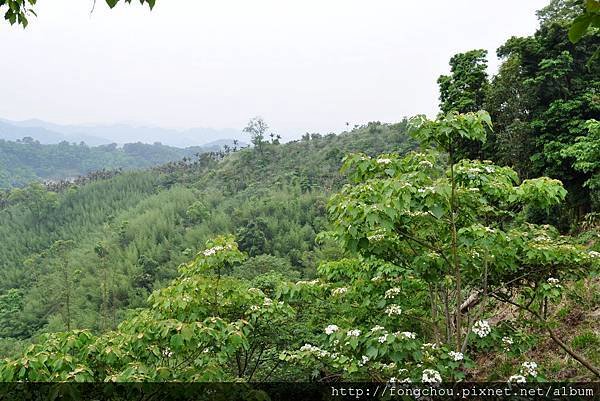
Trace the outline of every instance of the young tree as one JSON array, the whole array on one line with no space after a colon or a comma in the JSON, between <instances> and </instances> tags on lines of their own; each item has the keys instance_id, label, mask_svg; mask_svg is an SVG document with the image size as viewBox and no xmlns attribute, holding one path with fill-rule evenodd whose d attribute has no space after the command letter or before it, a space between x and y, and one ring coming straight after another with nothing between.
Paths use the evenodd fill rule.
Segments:
<instances>
[{"instance_id":1,"label":"young tree","mask_svg":"<svg viewBox=\"0 0 600 401\"><path fill-rule=\"evenodd\" d=\"M254 117L249 121L247 125L243 130L243 132L249 134L251 137L251 142L259 151L262 155L263 150L263 146L265 142L265 136L268 129L269 128L266 122L260 117Z\"/></svg>"}]
</instances>

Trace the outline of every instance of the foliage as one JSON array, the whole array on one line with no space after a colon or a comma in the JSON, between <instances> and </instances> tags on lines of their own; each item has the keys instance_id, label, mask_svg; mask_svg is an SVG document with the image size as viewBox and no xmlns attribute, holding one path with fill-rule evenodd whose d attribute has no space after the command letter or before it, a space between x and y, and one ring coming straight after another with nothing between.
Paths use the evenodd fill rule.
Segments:
<instances>
[{"instance_id":1,"label":"foliage","mask_svg":"<svg viewBox=\"0 0 600 401\"><path fill-rule=\"evenodd\" d=\"M117 148L116 144L90 147L84 144L71 144L64 142L54 145L45 145L27 137L15 142L0 140L0 189L23 186L32 181L56 181L65 179L72 180L78 176L83 176L92 172L101 170L134 169L146 168L190 157L207 150L198 147L193 147L182 149L168 146L157 143L153 144L133 143L126 144L121 148Z\"/></svg>"},{"instance_id":2,"label":"foliage","mask_svg":"<svg viewBox=\"0 0 600 401\"><path fill-rule=\"evenodd\" d=\"M38 16L32 7L36 5L37 0L0 0L0 11L6 10L3 18L12 25L16 23L26 28L29 22L28 18L31 15ZM142 5L146 3L152 10L157 0L139 0ZM112 9L120 0L106 0L107 5ZM124 2L130 4L132 0L124 0Z\"/></svg>"}]
</instances>

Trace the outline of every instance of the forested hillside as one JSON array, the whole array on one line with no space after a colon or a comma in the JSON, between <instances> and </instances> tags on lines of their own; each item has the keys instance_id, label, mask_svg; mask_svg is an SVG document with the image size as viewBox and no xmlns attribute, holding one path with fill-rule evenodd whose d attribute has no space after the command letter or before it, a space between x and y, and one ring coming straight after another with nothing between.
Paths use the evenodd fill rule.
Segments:
<instances>
[{"instance_id":1,"label":"forested hillside","mask_svg":"<svg viewBox=\"0 0 600 401\"><path fill-rule=\"evenodd\" d=\"M292 278L312 277L324 250L315 249L315 235L325 228L327 198L344 181L339 169L343 155L360 150L375 154L387 151L404 151L415 145L405 134L406 122L391 126L371 123L352 132L338 136L305 135L302 140L286 144L265 143L260 150L244 149L223 157L213 153L202 154L186 162L170 163L150 170L108 175L79 186L75 185L62 187L60 192L48 192L38 184L12 191L5 199L0 216L0 267L3 313L0 323L0 337L25 339L41 331L62 330L68 326L103 330L114 327L128 309L143 306L152 289L160 288L177 274L177 266L186 260L208 239L224 233L236 234L241 248L251 256L239 274L249 278L273 269ZM69 316L64 316L64 298L61 291L66 279L72 282ZM108 286L103 280L110 280L109 300L103 300L100 284ZM55 241L67 241L60 250L52 248ZM103 301L110 303L110 313L101 310Z\"/></svg>"},{"instance_id":2,"label":"forested hillside","mask_svg":"<svg viewBox=\"0 0 600 401\"><path fill-rule=\"evenodd\" d=\"M438 77L441 113L433 119L420 115L393 124L369 123L338 135L305 134L300 140L282 144L261 118L252 119L244 130L254 146L200 154L138 171L104 171L73 182L45 185L35 183L0 194L0 345L0 380L9 381L179 382L183 381L416 382L438 385L444 382L502 381L517 384L547 381L597 381L600 376L600 201L600 33L597 28L600 3L554 0L538 14L540 25L532 37L510 38L497 52L502 61L498 74L487 76L487 52L476 49L451 57L449 74ZM134 147L116 153L148 156L149 147ZM77 149L56 147L57 159Z\"/></svg>"},{"instance_id":3,"label":"forested hillside","mask_svg":"<svg viewBox=\"0 0 600 401\"><path fill-rule=\"evenodd\" d=\"M41 143L29 137L15 142L0 140L0 190L17 186L22 186L32 181L73 179L95 171L124 169L126 170L146 168L192 156L198 153L221 150L221 146L191 147L183 149L159 144L129 143L117 148L116 144L91 147L84 144L71 144L65 141L55 145Z\"/></svg>"}]
</instances>

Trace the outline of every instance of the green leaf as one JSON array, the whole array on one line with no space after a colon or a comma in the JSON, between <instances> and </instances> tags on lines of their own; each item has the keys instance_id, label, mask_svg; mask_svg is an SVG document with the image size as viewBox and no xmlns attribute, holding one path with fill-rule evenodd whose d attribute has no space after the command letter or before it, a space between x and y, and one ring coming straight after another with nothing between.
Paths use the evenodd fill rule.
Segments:
<instances>
[{"instance_id":1,"label":"green leaf","mask_svg":"<svg viewBox=\"0 0 600 401\"><path fill-rule=\"evenodd\" d=\"M568 33L569 40L573 43L577 43L585 33L591 21L591 15L585 14L576 18L573 23Z\"/></svg>"}]
</instances>

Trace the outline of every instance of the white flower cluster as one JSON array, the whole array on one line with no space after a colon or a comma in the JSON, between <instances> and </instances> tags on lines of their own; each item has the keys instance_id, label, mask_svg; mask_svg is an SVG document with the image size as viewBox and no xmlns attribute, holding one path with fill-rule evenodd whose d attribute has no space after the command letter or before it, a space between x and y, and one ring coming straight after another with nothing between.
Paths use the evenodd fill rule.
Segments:
<instances>
[{"instance_id":1,"label":"white flower cluster","mask_svg":"<svg viewBox=\"0 0 600 401\"><path fill-rule=\"evenodd\" d=\"M600 258L600 252L593 251L589 251L588 254L591 258Z\"/></svg>"},{"instance_id":2,"label":"white flower cluster","mask_svg":"<svg viewBox=\"0 0 600 401\"><path fill-rule=\"evenodd\" d=\"M520 375L513 375L509 377L508 382L511 383L526 383L526 379L524 376Z\"/></svg>"},{"instance_id":3,"label":"white flower cluster","mask_svg":"<svg viewBox=\"0 0 600 401\"><path fill-rule=\"evenodd\" d=\"M250 287L247 291L251 293L259 293L259 294L263 292L257 288L253 287L251 289Z\"/></svg>"},{"instance_id":4,"label":"white flower cluster","mask_svg":"<svg viewBox=\"0 0 600 401\"><path fill-rule=\"evenodd\" d=\"M481 338L485 337L491 333L491 328L488 322L484 320L480 320L476 322L475 323L472 328L472 331Z\"/></svg>"},{"instance_id":5,"label":"white flower cluster","mask_svg":"<svg viewBox=\"0 0 600 401\"><path fill-rule=\"evenodd\" d=\"M349 289L345 287L339 287L341 288L336 288L332 291L332 295L334 296L337 296L345 294L348 290Z\"/></svg>"},{"instance_id":6,"label":"white flower cluster","mask_svg":"<svg viewBox=\"0 0 600 401\"><path fill-rule=\"evenodd\" d=\"M208 257L213 255L220 251L227 249L232 249L232 245L230 244L225 247L218 245L214 247L207 249L204 252L203 250L203 255Z\"/></svg>"},{"instance_id":7,"label":"white flower cluster","mask_svg":"<svg viewBox=\"0 0 600 401\"><path fill-rule=\"evenodd\" d=\"M442 381L440 374L438 371L431 369L425 369L422 374L422 382L425 383L430 383L432 384L441 383Z\"/></svg>"},{"instance_id":8,"label":"white flower cluster","mask_svg":"<svg viewBox=\"0 0 600 401\"><path fill-rule=\"evenodd\" d=\"M525 376L529 376L536 377L538 373L537 372L538 365L534 362L525 362L522 364L521 373L525 375Z\"/></svg>"},{"instance_id":9,"label":"white flower cluster","mask_svg":"<svg viewBox=\"0 0 600 401\"><path fill-rule=\"evenodd\" d=\"M560 280L556 278L552 277L551 277L547 279L547 282L552 285L556 287L560 287Z\"/></svg>"},{"instance_id":10,"label":"white flower cluster","mask_svg":"<svg viewBox=\"0 0 600 401\"><path fill-rule=\"evenodd\" d=\"M387 340L388 334L384 334L384 335L379 337L378 340L379 343L385 343Z\"/></svg>"},{"instance_id":11,"label":"white flower cluster","mask_svg":"<svg viewBox=\"0 0 600 401\"><path fill-rule=\"evenodd\" d=\"M296 285L304 285L313 286L319 284L319 280L317 279L313 279L315 280L307 281L303 280L299 281L296 282Z\"/></svg>"},{"instance_id":12,"label":"white flower cluster","mask_svg":"<svg viewBox=\"0 0 600 401\"><path fill-rule=\"evenodd\" d=\"M371 329L371 333L372 332L380 331L386 329L383 326L377 325L375 326Z\"/></svg>"},{"instance_id":13,"label":"white flower cluster","mask_svg":"<svg viewBox=\"0 0 600 401\"><path fill-rule=\"evenodd\" d=\"M422 344L422 349L430 349L432 350L437 349L437 344L435 343L426 343Z\"/></svg>"},{"instance_id":14,"label":"white flower cluster","mask_svg":"<svg viewBox=\"0 0 600 401\"><path fill-rule=\"evenodd\" d=\"M368 240L373 242L378 241L380 241L386 238L385 237L383 234L375 234L367 237Z\"/></svg>"},{"instance_id":15,"label":"white flower cluster","mask_svg":"<svg viewBox=\"0 0 600 401\"><path fill-rule=\"evenodd\" d=\"M513 337L508 337L506 336L501 339L505 351L507 352L510 351L511 347L512 346L514 342L512 338Z\"/></svg>"},{"instance_id":16,"label":"white flower cluster","mask_svg":"<svg viewBox=\"0 0 600 401\"><path fill-rule=\"evenodd\" d=\"M423 160L419 162L420 167L421 166L424 166L428 168L432 168L433 166L433 165L430 161L426 160Z\"/></svg>"},{"instance_id":17,"label":"white flower cluster","mask_svg":"<svg viewBox=\"0 0 600 401\"><path fill-rule=\"evenodd\" d=\"M464 355L460 352L451 351L450 350L449 355L454 361L460 361L464 359Z\"/></svg>"},{"instance_id":18,"label":"white flower cluster","mask_svg":"<svg viewBox=\"0 0 600 401\"><path fill-rule=\"evenodd\" d=\"M339 328L337 325L333 324L332 325L328 325L324 330L327 335L330 335L339 330Z\"/></svg>"},{"instance_id":19,"label":"white flower cluster","mask_svg":"<svg viewBox=\"0 0 600 401\"><path fill-rule=\"evenodd\" d=\"M391 159L387 158L379 158L376 160L378 164L387 164L391 163Z\"/></svg>"},{"instance_id":20,"label":"white flower cluster","mask_svg":"<svg viewBox=\"0 0 600 401\"><path fill-rule=\"evenodd\" d=\"M383 276L379 275L376 276L372 278L371 277L371 281L376 283L377 282L383 281L384 280Z\"/></svg>"},{"instance_id":21,"label":"white flower cluster","mask_svg":"<svg viewBox=\"0 0 600 401\"><path fill-rule=\"evenodd\" d=\"M389 316L396 316L401 315L402 311L402 310L398 305L392 304L393 305L389 305L385 310L385 313Z\"/></svg>"},{"instance_id":22,"label":"white flower cluster","mask_svg":"<svg viewBox=\"0 0 600 401\"><path fill-rule=\"evenodd\" d=\"M414 339L416 338L416 334L412 332L398 332L393 334L397 335L395 336L407 339Z\"/></svg>"},{"instance_id":23,"label":"white flower cluster","mask_svg":"<svg viewBox=\"0 0 600 401\"><path fill-rule=\"evenodd\" d=\"M320 348L307 343L300 348L300 351L313 353L314 354L318 357L326 357L332 355L328 352L330 351L323 350Z\"/></svg>"},{"instance_id":24,"label":"white flower cluster","mask_svg":"<svg viewBox=\"0 0 600 401\"><path fill-rule=\"evenodd\" d=\"M428 187L420 188L418 190L419 193L431 192L435 192L435 187L431 186L426 186Z\"/></svg>"},{"instance_id":25,"label":"white flower cluster","mask_svg":"<svg viewBox=\"0 0 600 401\"><path fill-rule=\"evenodd\" d=\"M361 361L358 362L358 366L361 367L365 365L370 359L370 358L364 355L361 357Z\"/></svg>"},{"instance_id":26,"label":"white flower cluster","mask_svg":"<svg viewBox=\"0 0 600 401\"><path fill-rule=\"evenodd\" d=\"M384 298L385 297L387 299L392 299L396 297L397 295L401 293L401 289L396 287L386 290Z\"/></svg>"},{"instance_id":27,"label":"white flower cluster","mask_svg":"<svg viewBox=\"0 0 600 401\"><path fill-rule=\"evenodd\" d=\"M361 332L361 331L357 329L353 329L348 331L347 334L348 337L356 337L360 336Z\"/></svg>"},{"instance_id":28,"label":"white flower cluster","mask_svg":"<svg viewBox=\"0 0 600 401\"><path fill-rule=\"evenodd\" d=\"M270 298L266 297L265 296L263 303L264 306L271 306L272 304L272 300Z\"/></svg>"},{"instance_id":29,"label":"white flower cluster","mask_svg":"<svg viewBox=\"0 0 600 401\"><path fill-rule=\"evenodd\" d=\"M257 311L261 308L257 305L251 305L250 308L251 311Z\"/></svg>"}]
</instances>

